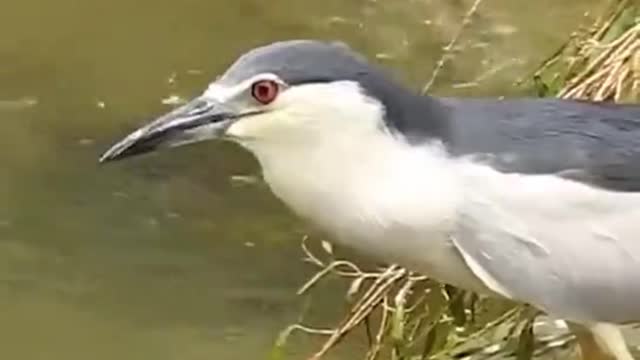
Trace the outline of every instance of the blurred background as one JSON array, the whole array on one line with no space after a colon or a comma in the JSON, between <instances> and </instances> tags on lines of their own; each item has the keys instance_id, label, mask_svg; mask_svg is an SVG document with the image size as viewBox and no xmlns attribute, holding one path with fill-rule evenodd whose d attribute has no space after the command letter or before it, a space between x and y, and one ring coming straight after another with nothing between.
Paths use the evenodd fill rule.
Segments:
<instances>
[{"instance_id":1,"label":"blurred background","mask_svg":"<svg viewBox=\"0 0 640 360\"><path fill-rule=\"evenodd\" d=\"M5 2L0 13L0 280L0 358L32 360L134 359L139 360L259 359L267 356L279 331L292 322L312 302L316 319L334 319L344 309L342 284L329 285L310 298L297 297L294 293L314 269L301 261L300 238L309 230L278 203L262 184L253 182L259 171L252 158L234 146L209 142L108 166L98 166L96 159L107 147L137 125L168 109L176 100L196 95L243 51L271 41L295 38L340 39L385 66L398 78L418 90L428 81L444 47L457 32L472 2L467 0L329 0L321 1L111 0L27 0ZM600 0L495 0L482 2L470 26L463 33L431 92L439 95L512 96L525 92L512 84L550 55L584 19L585 12L595 9ZM287 348L293 358L299 358L315 344L302 337ZM354 342L332 354L332 359L345 359L360 346Z\"/></svg>"}]
</instances>

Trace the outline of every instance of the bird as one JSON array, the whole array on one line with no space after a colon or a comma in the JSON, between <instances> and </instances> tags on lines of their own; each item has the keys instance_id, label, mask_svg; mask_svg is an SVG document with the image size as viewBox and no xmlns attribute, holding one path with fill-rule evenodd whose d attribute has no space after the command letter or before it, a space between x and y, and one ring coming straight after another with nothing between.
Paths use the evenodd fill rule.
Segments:
<instances>
[{"instance_id":1,"label":"bird","mask_svg":"<svg viewBox=\"0 0 640 360\"><path fill-rule=\"evenodd\" d=\"M155 151L213 139L236 143L253 154L272 193L296 214L327 233L336 243L383 261L399 265L459 288L529 304L567 323L577 338L583 359L633 359L619 326L640 321L640 216L640 105L551 98L522 97L499 99L480 97L459 98L422 94L406 86L381 65L375 63L343 41L292 39L262 44L241 55L197 97L144 124L105 151L98 161L106 163Z\"/></svg>"}]
</instances>

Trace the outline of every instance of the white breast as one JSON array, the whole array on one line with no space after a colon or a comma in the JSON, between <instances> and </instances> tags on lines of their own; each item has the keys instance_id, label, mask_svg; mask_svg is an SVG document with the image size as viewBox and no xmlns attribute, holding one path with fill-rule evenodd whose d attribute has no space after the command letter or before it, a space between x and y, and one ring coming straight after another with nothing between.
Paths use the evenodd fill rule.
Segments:
<instances>
[{"instance_id":1,"label":"white breast","mask_svg":"<svg viewBox=\"0 0 640 360\"><path fill-rule=\"evenodd\" d=\"M357 146L349 139L334 139L325 146L319 145L299 148L295 151L275 148L261 151L258 157L262 165L265 178L274 193L298 214L334 235L337 241L386 262L393 262L420 272L444 282L479 291L485 290L484 286L470 271L449 238L460 196L453 173L446 171L447 163L436 145L417 150L385 134L359 140Z\"/></svg>"}]
</instances>

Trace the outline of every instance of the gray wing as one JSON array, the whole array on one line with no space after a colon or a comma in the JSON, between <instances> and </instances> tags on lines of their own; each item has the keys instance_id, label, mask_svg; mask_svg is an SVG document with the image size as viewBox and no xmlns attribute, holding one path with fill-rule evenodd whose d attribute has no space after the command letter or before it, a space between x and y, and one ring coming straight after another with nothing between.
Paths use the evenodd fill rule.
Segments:
<instances>
[{"instance_id":1,"label":"gray wing","mask_svg":"<svg viewBox=\"0 0 640 360\"><path fill-rule=\"evenodd\" d=\"M481 155L496 168L508 172L547 174L551 173L612 190L623 191L640 191L640 105L630 105L554 99L516 99L512 100L456 99L440 99L449 110L449 120L453 128L449 146L452 152L457 155L468 154Z\"/></svg>"},{"instance_id":2,"label":"gray wing","mask_svg":"<svg viewBox=\"0 0 640 360\"><path fill-rule=\"evenodd\" d=\"M551 176L530 176L508 175L504 180L490 185L474 183L460 212L456 230L452 236L454 243L474 273L495 291L508 297L535 305L554 315L571 320L622 323L640 320L640 238L640 195L599 190Z\"/></svg>"}]
</instances>

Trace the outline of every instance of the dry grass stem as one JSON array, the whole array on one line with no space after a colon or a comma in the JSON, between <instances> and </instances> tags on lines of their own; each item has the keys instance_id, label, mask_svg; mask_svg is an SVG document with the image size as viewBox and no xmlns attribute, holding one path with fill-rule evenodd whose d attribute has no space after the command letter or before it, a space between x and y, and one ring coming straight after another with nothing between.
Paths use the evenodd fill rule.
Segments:
<instances>
[{"instance_id":1,"label":"dry grass stem","mask_svg":"<svg viewBox=\"0 0 640 360\"><path fill-rule=\"evenodd\" d=\"M422 90L422 94L426 94L430 89L434 83L449 57L460 37L469 24L471 24L471 20L473 16L477 11L482 1L483 0L475 0L463 18L462 24L452 38L448 44L443 48L443 52L435 67L429 80L425 85Z\"/></svg>"}]
</instances>

